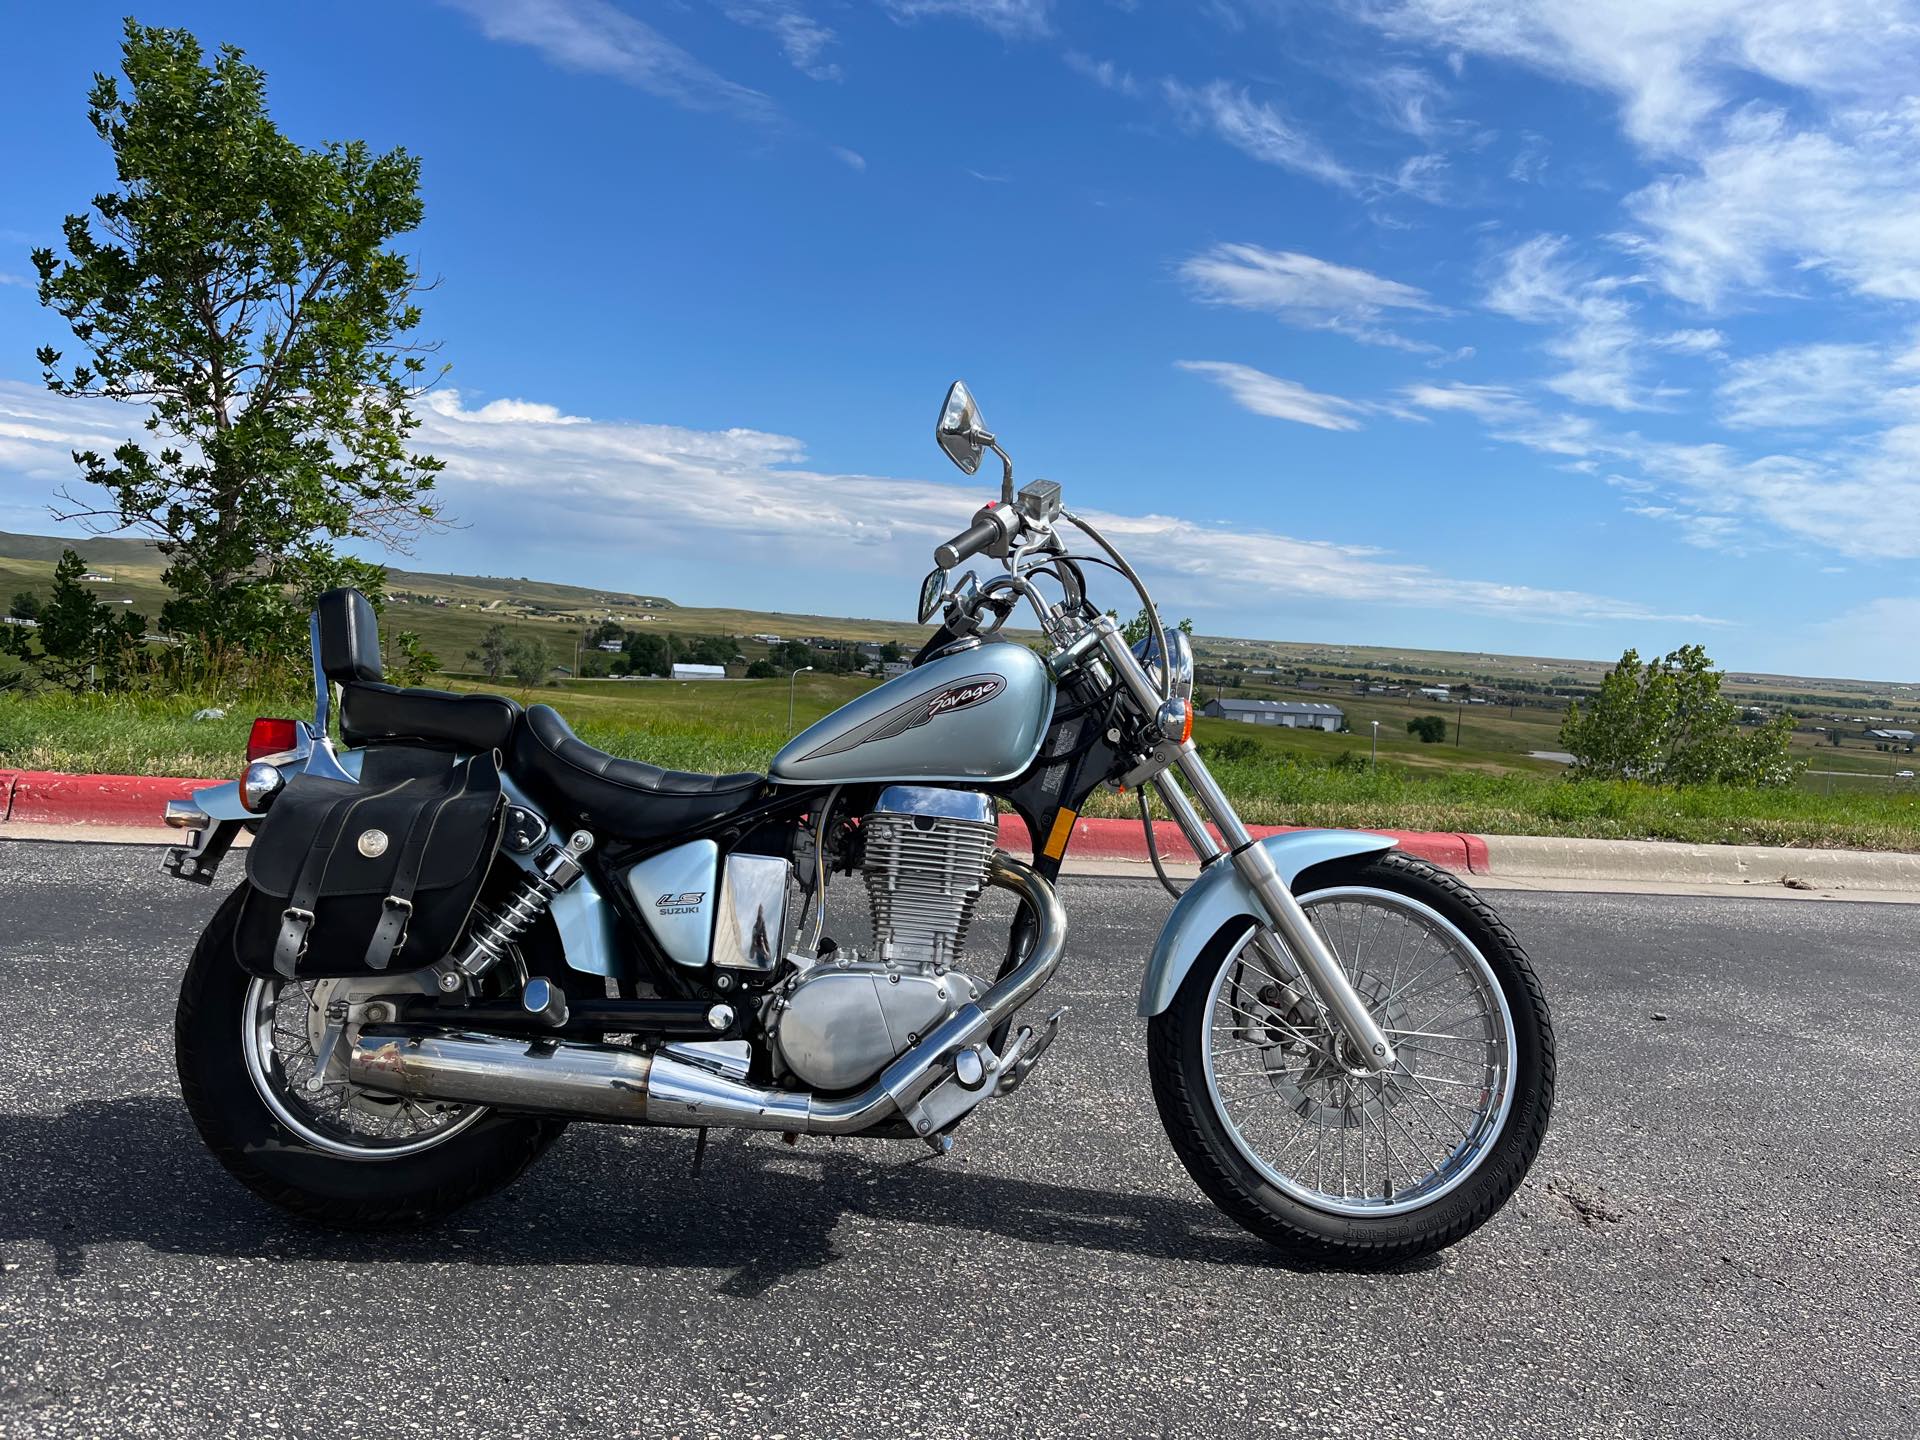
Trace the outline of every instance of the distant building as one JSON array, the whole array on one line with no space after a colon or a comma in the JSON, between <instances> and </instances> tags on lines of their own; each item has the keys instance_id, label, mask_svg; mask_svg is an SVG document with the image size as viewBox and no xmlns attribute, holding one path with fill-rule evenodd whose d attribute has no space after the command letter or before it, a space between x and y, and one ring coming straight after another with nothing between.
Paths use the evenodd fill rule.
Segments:
<instances>
[{"instance_id":1,"label":"distant building","mask_svg":"<svg viewBox=\"0 0 1920 1440\"><path fill-rule=\"evenodd\" d=\"M1913 743L1916 738L1916 732L1908 729L1872 729L1866 732L1868 737L1878 740L1900 743Z\"/></svg>"},{"instance_id":2,"label":"distant building","mask_svg":"<svg viewBox=\"0 0 1920 1440\"><path fill-rule=\"evenodd\" d=\"M882 677L890 679L907 673L910 668L909 662L904 661L881 662Z\"/></svg>"},{"instance_id":3,"label":"distant building","mask_svg":"<svg viewBox=\"0 0 1920 1440\"><path fill-rule=\"evenodd\" d=\"M1452 698L1451 691L1447 685L1421 687L1418 692L1423 697L1442 702L1449 702Z\"/></svg>"},{"instance_id":4,"label":"distant building","mask_svg":"<svg viewBox=\"0 0 1920 1440\"><path fill-rule=\"evenodd\" d=\"M783 644L782 637L776 634L764 633L756 633L748 638L769 646Z\"/></svg>"},{"instance_id":5,"label":"distant building","mask_svg":"<svg viewBox=\"0 0 1920 1440\"><path fill-rule=\"evenodd\" d=\"M597 644L596 649L606 653L620 653L623 647L619 641L604 641Z\"/></svg>"},{"instance_id":6,"label":"distant building","mask_svg":"<svg viewBox=\"0 0 1920 1440\"><path fill-rule=\"evenodd\" d=\"M703 680L726 679L726 672L723 666L707 664L677 663L672 664L671 678L678 680Z\"/></svg>"},{"instance_id":7,"label":"distant building","mask_svg":"<svg viewBox=\"0 0 1920 1440\"><path fill-rule=\"evenodd\" d=\"M1202 713L1209 717L1251 724L1277 725L1286 728L1311 728L1331 732L1339 731L1344 723L1344 713L1338 706L1327 703L1262 700L1216 699L1204 705Z\"/></svg>"}]
</instances>

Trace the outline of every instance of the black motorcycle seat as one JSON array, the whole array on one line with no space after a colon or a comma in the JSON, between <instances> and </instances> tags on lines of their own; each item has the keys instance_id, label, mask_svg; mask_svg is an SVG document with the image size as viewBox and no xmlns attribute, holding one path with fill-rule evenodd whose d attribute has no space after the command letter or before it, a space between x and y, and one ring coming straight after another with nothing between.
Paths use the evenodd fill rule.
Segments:
<instances>
[{"instance_id":1,"label":"black motorcycle seat","mask_svg":"<svg viewBox=\"0 0 1920 1440\"><path fill-rule=\"evenodd\" d=\"M551 808L553 820L564 826L579 824L633 840L660 838L727 815L755 801L766 788L761 774L706 775L672 771L606 754L580 741L557 711L546 705L530 706L515 734L510 775Z\"/></svg>"},{"instance_id":2,"label":"black motorcycle seat","mask_svg":"<svg viewBox=\"0 0 1920 1440\"><path fill-rule=\"evenodd\" d=\"M505 750L522 713L520 705L502 696L473 693L456 693L420 688L401 688L377 682L350 681L342 687L341 732L350 744L409 742L449 746L470 754L495 749Z\"/></svg>"}]
</instances>

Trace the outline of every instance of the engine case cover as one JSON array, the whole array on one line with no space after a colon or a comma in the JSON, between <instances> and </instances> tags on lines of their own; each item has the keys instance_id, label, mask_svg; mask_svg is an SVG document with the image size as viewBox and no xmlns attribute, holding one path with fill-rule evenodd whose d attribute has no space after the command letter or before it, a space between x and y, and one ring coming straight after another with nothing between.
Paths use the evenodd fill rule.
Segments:
<instances>
[{"instance_id":1,"label":"engine case cover","mask_svg":"<svg viewBox=\"0 0 1920 1440\"><path fill-rule=\"evenodd\" d=\"M980 987L971 977L953 970L941 975L874 962L827 960L804 973L785 992L772 1029L774 1042L785 1065L802 1081L817 1090L848 1090L869 1080L915 1041L975 997Z\"/></svg>"}]
</instances>

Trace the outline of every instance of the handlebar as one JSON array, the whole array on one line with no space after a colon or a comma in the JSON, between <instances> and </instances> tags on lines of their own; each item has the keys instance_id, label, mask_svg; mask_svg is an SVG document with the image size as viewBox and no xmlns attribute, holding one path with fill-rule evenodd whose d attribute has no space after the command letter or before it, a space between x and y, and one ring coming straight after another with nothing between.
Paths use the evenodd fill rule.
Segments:
<instances>
[{"instance_id":1,"label":"handlebar","mask_svg":"<svg viewBox=\"0 0 1920 1440\"><path fill-rule=\"evenodd\" d=\"M984 513L966 530L945 544L936 548L934 555L936 567L950 570L989 547L1000 537L1002 530L1000 523Z\"/></svg>"}]
</instances>

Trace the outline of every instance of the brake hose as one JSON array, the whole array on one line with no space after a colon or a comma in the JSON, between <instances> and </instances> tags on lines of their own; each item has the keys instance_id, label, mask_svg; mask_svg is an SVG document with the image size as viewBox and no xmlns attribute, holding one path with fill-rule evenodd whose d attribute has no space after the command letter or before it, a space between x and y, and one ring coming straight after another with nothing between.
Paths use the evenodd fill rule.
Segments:
<instances>
[{"instance_id":1,"label":"brake hose","mask_svg":"<svg viewBox=\"0 0 1920 1440\"><path fill-rule=\"evenodd\" d=\"M1149 856L1159 883L1175 899L1181 898L1185 892L1175 886L1167 875L1158 849L1154 826L1150 813L1146 789L1142 785L1136 792Z\"/></svg>"}]
</instances>

